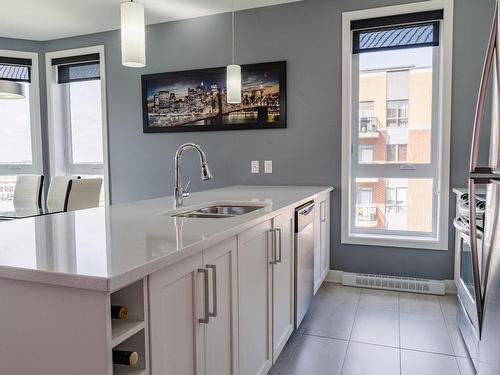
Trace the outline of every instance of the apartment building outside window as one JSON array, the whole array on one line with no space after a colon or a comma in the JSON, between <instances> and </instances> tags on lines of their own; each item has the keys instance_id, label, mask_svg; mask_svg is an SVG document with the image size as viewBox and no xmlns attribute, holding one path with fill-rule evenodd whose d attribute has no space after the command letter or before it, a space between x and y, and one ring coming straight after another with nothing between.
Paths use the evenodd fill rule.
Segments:
<instances>
[{"instance_id":1,"label":"apartment building outside window","mask_svg":"<svg viewBox=\"0 0 500 375\"><path fill-rule=\"evenodd\" d=\"M392 7L386 17L361 17L370 14L384 15L384 9L344 13L344 85L350 90L344 90L344 118L343 179L343 220L342 241L349 243L373 243L394 246L407 242L404 246L444 248L447 241L443 232L448 196L447 177L443 176L443 161L448 151L449 118L442 116L445 99L443 93L445 69L443 59L451 59L448 44L445 52L443 45L448 42L451 31L444 21L444 7L450 4L445 0L431 0L430 2ZM404 9L429 9L421 12L405 12Z\"/></svg>"}]
</instances>

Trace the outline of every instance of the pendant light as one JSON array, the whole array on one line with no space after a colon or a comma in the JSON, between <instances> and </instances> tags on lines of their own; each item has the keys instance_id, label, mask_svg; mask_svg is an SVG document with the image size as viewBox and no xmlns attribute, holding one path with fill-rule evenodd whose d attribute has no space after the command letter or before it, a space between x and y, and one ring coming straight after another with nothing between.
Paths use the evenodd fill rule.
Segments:
<instances>
[{"instance_id":1,"label":"pendant light","mask_svg":"<svg viewBox=\"0 0 500 375\"><path fill-rule=\"evenodd\" d=\"M17 82L5 80L0 80L0 100L25 99L23 86Z\"/></svg>"},{"instance_id":2,"label":"pendant light","mask_svg":"<svg viewBox=\"0 0 500 375\"><path fill-rule=\"evenodd\" d=\"M121 13L121 41L122 65L129 67L141 68L145 66L145 28L144 9L143 5L132 0L121 3L120 7Z\"/></svg>"},{"instance_id":3,"label":"pendant light","mask_svg":"<svg viewBox=\"0 0 500 375\"><path fill-rule=\"evenodd\" d=\"M241 66L235 64L235 23L234 4L234 0L232 0L232 60L232 64L227 66L227 80L226 84L227 92L227 103L236 104L241 103L241 91L242 87L241 76Z\"/></svg>"}]
</instances>

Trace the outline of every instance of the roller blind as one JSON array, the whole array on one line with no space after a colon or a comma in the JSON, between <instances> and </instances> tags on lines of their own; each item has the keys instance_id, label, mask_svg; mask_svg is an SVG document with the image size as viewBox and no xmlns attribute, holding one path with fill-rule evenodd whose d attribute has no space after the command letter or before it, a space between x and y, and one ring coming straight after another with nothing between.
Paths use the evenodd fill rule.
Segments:
<instances>
[{"instance_id":1,"label":"roller blind","mask_svg":"<svg viewBox=\"0 0 500 375\"><path fill-rule=\"evenodd\" d=\"M439 45L440 20L443 19L443 10L407 14L351 21L351 28L353 35L353 53L355 54L385 50L391 50L435 46Z\"/></svg>"},{"instance_id":2,"label":"roller blind","mask_svg":"<svg viewBox=\"0 0 500 375\"><path fill-rule=\"evenodd\" d=\"M94 80L100 80L100 65L99 54L87 54L89 55L74 56L63 58L52 59L52 65L57 67L57 82L61 84L66 83L83 81Z\"/></svg>"},{"instance_id":3,"label":"roller blind","mask_svg":"<svg viewBox=\"0 0 500 375\"><path fill-rule=\"evenodd\" d=\"M23 82L31 82L31 70L32 60L28 59L5 57L0 57L0 79L5 80Z\"/></svg>"}]
</instances>

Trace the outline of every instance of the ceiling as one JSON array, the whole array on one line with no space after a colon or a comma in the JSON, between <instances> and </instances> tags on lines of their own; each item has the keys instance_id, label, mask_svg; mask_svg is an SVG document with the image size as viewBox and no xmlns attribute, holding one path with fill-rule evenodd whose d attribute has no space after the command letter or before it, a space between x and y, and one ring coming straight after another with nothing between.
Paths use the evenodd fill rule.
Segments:
<instances>
[{"instance_id":1,"label":"ceiling","mask_svg":"<svg viewBox=\"0 0 500 375\"><path fill-rule=\"evenodd\" d=\"M0 36L5 37L42 41L119 29L120 25L120 14L119 7L122 0L16 0L14 1L2 1L0 16ZM232 7L232 0L137 0L145 6L146 24L152 24L203 16L231 11ZM234 0L234 10L240 10L292 2L300 0Z\"/></svg>"}]
</instances>

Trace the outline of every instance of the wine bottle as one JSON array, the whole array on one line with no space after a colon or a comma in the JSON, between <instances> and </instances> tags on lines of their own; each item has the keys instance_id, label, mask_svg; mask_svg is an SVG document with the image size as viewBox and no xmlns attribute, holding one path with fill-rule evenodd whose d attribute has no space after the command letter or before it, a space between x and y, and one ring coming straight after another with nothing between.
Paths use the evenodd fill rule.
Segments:
<instances>
[{"instance_id":1,"label":"wine bottle","mask_svg":"<svg viewBox=\"0 0 500 375\"><path fill-rule=\"evenodd\" d=\"M125 319L128 313L127 306L113 305L111 307L111 315L112 319Z\"/></svg>"},{"instance_id":2,"label":"wine bottle","mask_svg":"<svg viewBox=\"0 0 500 375\"><path fill-rule=\"evenodd\" d=\"M113 364L126 365L133 366L133 367L137 365L139 357L137 352L118 350L113 350L112 354L113 360Z\"/></svg>"}]
</instances>

